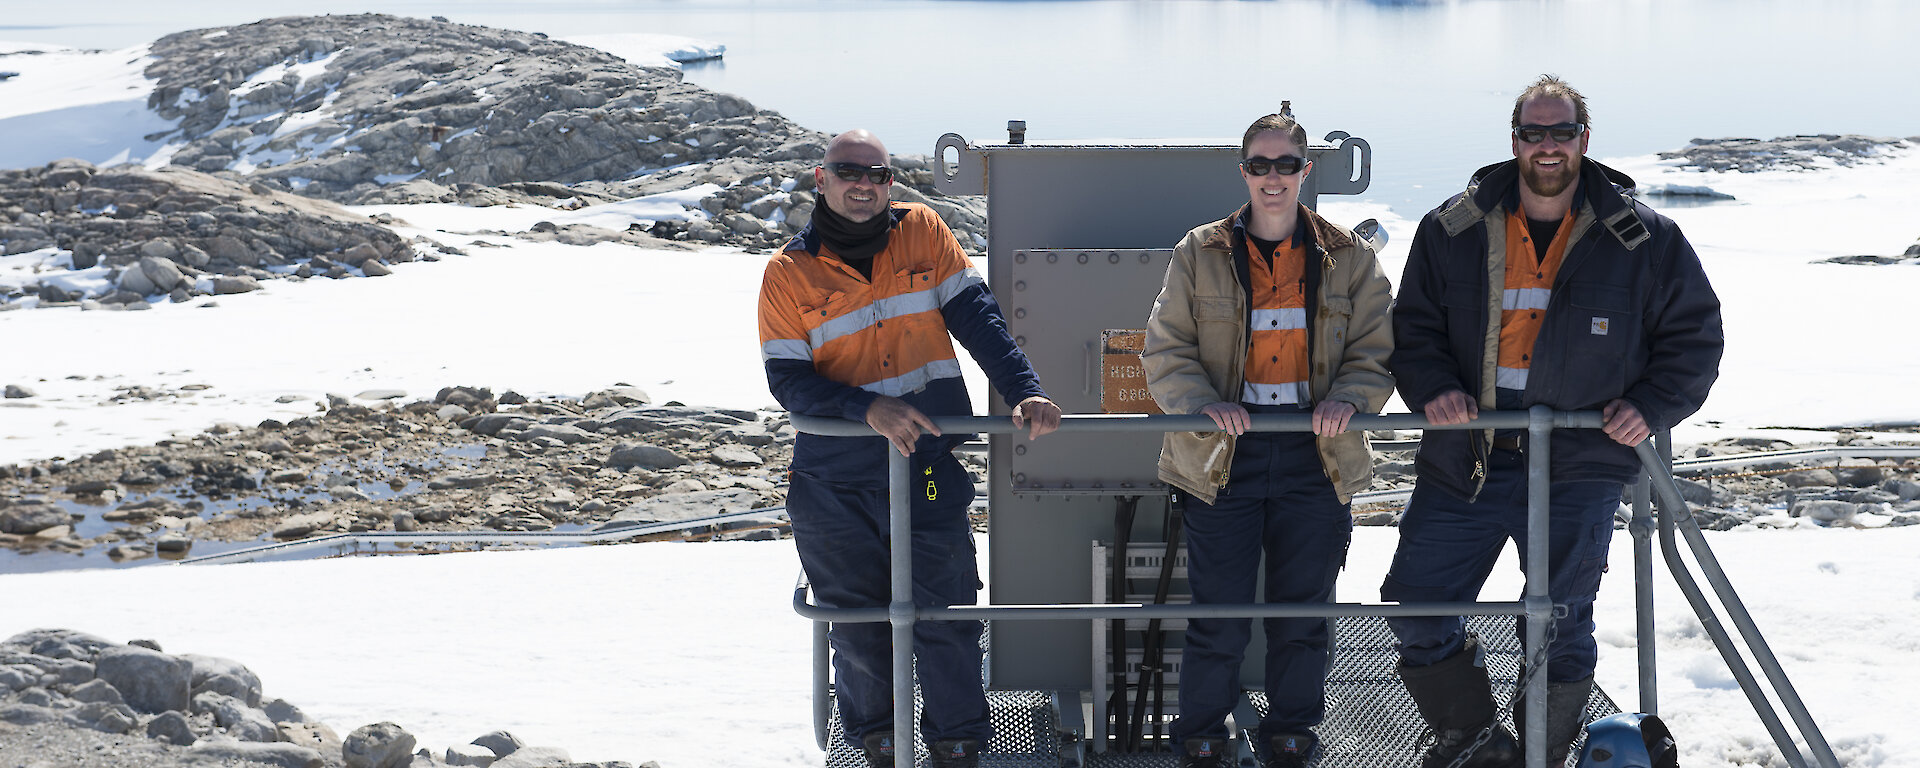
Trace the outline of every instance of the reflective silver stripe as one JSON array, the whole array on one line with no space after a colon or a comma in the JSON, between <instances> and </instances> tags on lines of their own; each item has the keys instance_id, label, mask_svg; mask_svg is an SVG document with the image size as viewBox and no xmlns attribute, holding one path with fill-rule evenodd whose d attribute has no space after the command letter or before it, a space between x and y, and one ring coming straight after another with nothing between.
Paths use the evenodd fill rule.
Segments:
<instances>
[{"instance_id":1,"label":"reflective silver stripe","mask_svg":"<svg viewBox=\"0 0 1920 768\"><path fill-rule=\"evenodd\" d=\"M1281 309L1252 309L1250 330L1255 331L1284 330L1301 330L1306 328L1306 312L1304 308L1285 308Z\"/></svg>"},{"instance_id":2,"label":"reflective silver stripe","mask_svg":"<svg viewBox=\"0 0 1920 768\"><path fill-rule=\"evenodd\" d=\"M1264 384L1249 382L1244 382L1241 399L1243 403L1268 405L1283 404L1304 405L1311 401L1308 382L1300 381L1281 384Z\"/></svg>"},{"instance_id":3,"label":"reflective silver stripe","mask_svg":"<svg viewBox=\"0 0 1920 768\"><path fill-rule=\"evenodd\" d=\"M928 383L936 379L961 377L961 368L956 358L930 362L918 369L894 377L865 384L859 387L864 390L887 396L898 397L920 391L926 387Z\"/></svg>"},{"instance_id":4,"label":"reflective silver stripe","mask_svg":"<svg viewBox=\"0 0 1920 768\"><path fill-rule=\"evenodd\" d=\"M1548 308L1552 289L1537 288L1513 289L1509 288L1503 291L1502 304L1502 310L1543 310Z\"/></svg>"},{"instance_id":5,"label":"reflective silver stripe","mask_svg":"<svg viewBox=\"0 0 1920 768\"><path fill-rule=\"evenodd\" d=\"M781 359L801 360L808 361L812 360L812 354L807 342L796 339L776 339L763 344L762 351L763 362L768 360Z\"/></svg>"},{"instance_id":6,"label":"reflective silver stripe","mask_svg":"<svg viewBox=\"0 0 1920 768\"><path fill-rule=\"evenodd\" d=\"M939 306L943 306L962 291L973 285L984 284L984 280L975 268L969 267L948 278L933 289Z\"/></svg>"},{"instance_id":7,"label":"reflective silver stripe","mask_svg":"<svg viewBox=\"0 0 1920 768\"><path fill-rule=\"evenodd\" d=\"M1496 386L1500 388L1524 390L1528 381L1529 369L1523 368L1511 368L1502 366L1497 368L1496 375Z\"/></svg>"},{"instance_id":8,"label":"reflective silver stripe","mask_svg":"<svg viewBox=\"0 0 1920 768\"><path fill-rule=\"evenodd\" d=\"M938 311L939 305L933 291L929 289L893 296L879 300L832 319L809 331L809 342L815 350L833 340L858 332L879 322L901 316L928 311Z\"/></svg>"}]
</instances>

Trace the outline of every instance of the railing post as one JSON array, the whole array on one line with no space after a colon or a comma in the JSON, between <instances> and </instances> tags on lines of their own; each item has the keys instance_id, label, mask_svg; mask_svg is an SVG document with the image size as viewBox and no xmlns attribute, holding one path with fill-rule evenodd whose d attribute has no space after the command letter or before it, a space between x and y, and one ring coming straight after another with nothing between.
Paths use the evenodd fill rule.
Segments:
<instances>
[{"instance_id":1,"label":"railing post","mask_svg":"<svg viewBox=\"0 0 1920 768\"><path fill-rule=\"evenodd\" d=\"M1526 708L1526 730L1522 735L1528 768L1544 768L1546 762L1547 688L1546 660L1548 655L1545 646L1549 623L1554 620L1549 588L1549 563L1550 545L1549 528L1551 492L1550 453L1553 410L1545 405L1534 405L1529 411L1526 451L1528 460L1528 536L1526 642L1523 649L1523 672L1532 673L1524 677L1528 682L1524 704ZM1542 670L1526 669L1537 652Z\"/></svg>"},{"instance_id":2,"label":"railing post","mask_svg":"<svg viewBox=\"0 0 1920 768\"><path fill-rule=\"evenodd\" d=\"M912 574L912 548L909 458L889 448L889 515L891 562L891 599L888 612L893 641L893 691L895 768L913 768L919 739L915 733L913 667L914 608Z\"/></svg>"}]
</instances>

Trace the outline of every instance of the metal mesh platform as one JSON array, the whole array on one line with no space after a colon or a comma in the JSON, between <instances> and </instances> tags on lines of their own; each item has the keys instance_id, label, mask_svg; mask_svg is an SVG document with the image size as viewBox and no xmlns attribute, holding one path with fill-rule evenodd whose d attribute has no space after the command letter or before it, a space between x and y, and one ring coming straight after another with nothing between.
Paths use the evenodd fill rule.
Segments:
<instances>
[{"instance_id":1,"label":"metal mesh platform","mask_svg":"<svg viewBox=\"0 0 1920 768\"><path fill-rule=\"evenodd\" d=\"M1323 746L1311 766L1402 768L1417 764L1426 727L1394 671L1398 661L1393 637L1383 618L1343 618L1335 620L1335 653L1326 691L1328 716L1318 731ZM996 732L981 760L986 768L1062 768L1082 761L1083 746L1077 734L1063 733L1062 718L1050 693L1033 691L989 691L988 699ZM1472 617L1467 625L1482 638L1496 697L1510 696L1520 670L1521 655L1512 617ZM1168 744L1147 744L1162 751L1133 753L1084 751L1085 768L1172 768L1178 760ZM828 768L867 768L863 754L843 741L836 705L829 727ZM1597 686L1588 704L1586 721L1621 711ZM1256 712L1264 712L1266 702L1262 692L1247 693ZM1242 766L1254 767L1253 756L1242 754ZM920 765L926 765L926 753L916 745ZM1511 728L1511 715L1503 719Z\"/></svg>"}]
</instances>

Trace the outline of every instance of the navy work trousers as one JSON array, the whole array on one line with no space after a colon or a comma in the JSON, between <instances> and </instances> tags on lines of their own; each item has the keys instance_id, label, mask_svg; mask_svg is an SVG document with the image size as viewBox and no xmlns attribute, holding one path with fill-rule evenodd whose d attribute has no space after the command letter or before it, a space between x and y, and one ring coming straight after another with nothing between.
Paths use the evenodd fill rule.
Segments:
<instances>
[{"instance_id":1,"label":"navy work trousers","mask_svg":"<svg viewBox=\"0 0 1920 768\"><path fill-rule=\"evenodd\" d=\"M1419 480L1399 526L1399 544L1380 593L1383 600L1396 602L1475 601L1508 538L1516 544L1523 573L1527 556L1527 466L1521 451L1490 450L1487 480L1477 500L1469 502ZM1606 564L1614 517L1622 498L1623 484L1607 481L1553 482L1550 494L1549 527L1549 598L1569 612L1558 622L1547 654L1549 682L1578 681L1593 675L1597 658L1592 608ZM1395 617L1387 619L1398 640L1402 662L1412 667L1432 665L1459 652L1465 640L1462 617ZM1515 630L1525 639L1525 616L1520 616Z\"/></svg>"},{"instance_id":2,"label":"navy work trousers","mask_svg":"<svg viewBox=\"0 0 1920 768\"><path fill-rule=\"evenodd\" d=\"M1212 505L1189 499L1184 515L1189 581L1195 604L1253 604L1261 557L1265 553L1264 600L1268 603L1324 603L1332 600L1337 575L1344 563L1353 525L1349 505L1342 503L1324 472L1312 434L1263 432L1245 434L1238 439L1227 485ZM1251 618L1190 619L1181 659L1179 716L1171 728L1174 744L1195 737L1226 738L1225 720L1240 699L1240 668L1251 636ZM1329 622L1328 618L1263 618L1266 636L1265 691L1271 707L1259 727L1266 734L1308 731L1323 720L1325 679L1329 660Z\"/></svg>"},{"instance_id":3,"label":"navy work trousers","mask_svg":"<svg viewBox=\"0 0 1920 768\"><path fill-rule=\"evenodd\" d=\"M842 484L795 469L788 492L788 509L797 549L817 605L832 608L882 608L890 603L889 502L887 489ZM920 608L975 604L980 586L967 509L975 494L970 476L950 452L914 455L911 473L913 486L912 525L914 603ZM988 739L991 729L982 678L981 623L977 621L917 621L914 626L916 670L924 703L920 735L927 744L943 739ZM830 633L838 705L845 736L857 749L864 735L893 729L891 624L881 623L833 623Z\"/></svg>"}]
</instances>

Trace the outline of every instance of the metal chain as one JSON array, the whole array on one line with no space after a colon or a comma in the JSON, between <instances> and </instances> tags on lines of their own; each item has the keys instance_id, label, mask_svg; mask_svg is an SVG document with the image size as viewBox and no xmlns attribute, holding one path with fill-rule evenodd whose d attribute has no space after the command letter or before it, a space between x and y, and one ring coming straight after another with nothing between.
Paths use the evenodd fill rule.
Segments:
<instances>
[{"instance_id":1,"label":"metal chain","mask_svg":"<svg viewBox=\"0 0 1920 768\"><path fill-rule=\"evenodd\" d=\"M1557 638L1558 621L1567 615L1566 606L1555 604L1553 614L1554 620L1548 624L1546 636L1540 648L1527 660L1525 673L1519 680L1513 692L1503 704L1498 707L1492 719L1482 728L1473 741L1448 764L1445 768L1462 768L1478 749L1490 741L1495 730L1499 727L1501 716L1511 711L1524 699L1527 688L1535 676L1546 668L1546 652Z\"/></svg>"}]
</instances>

